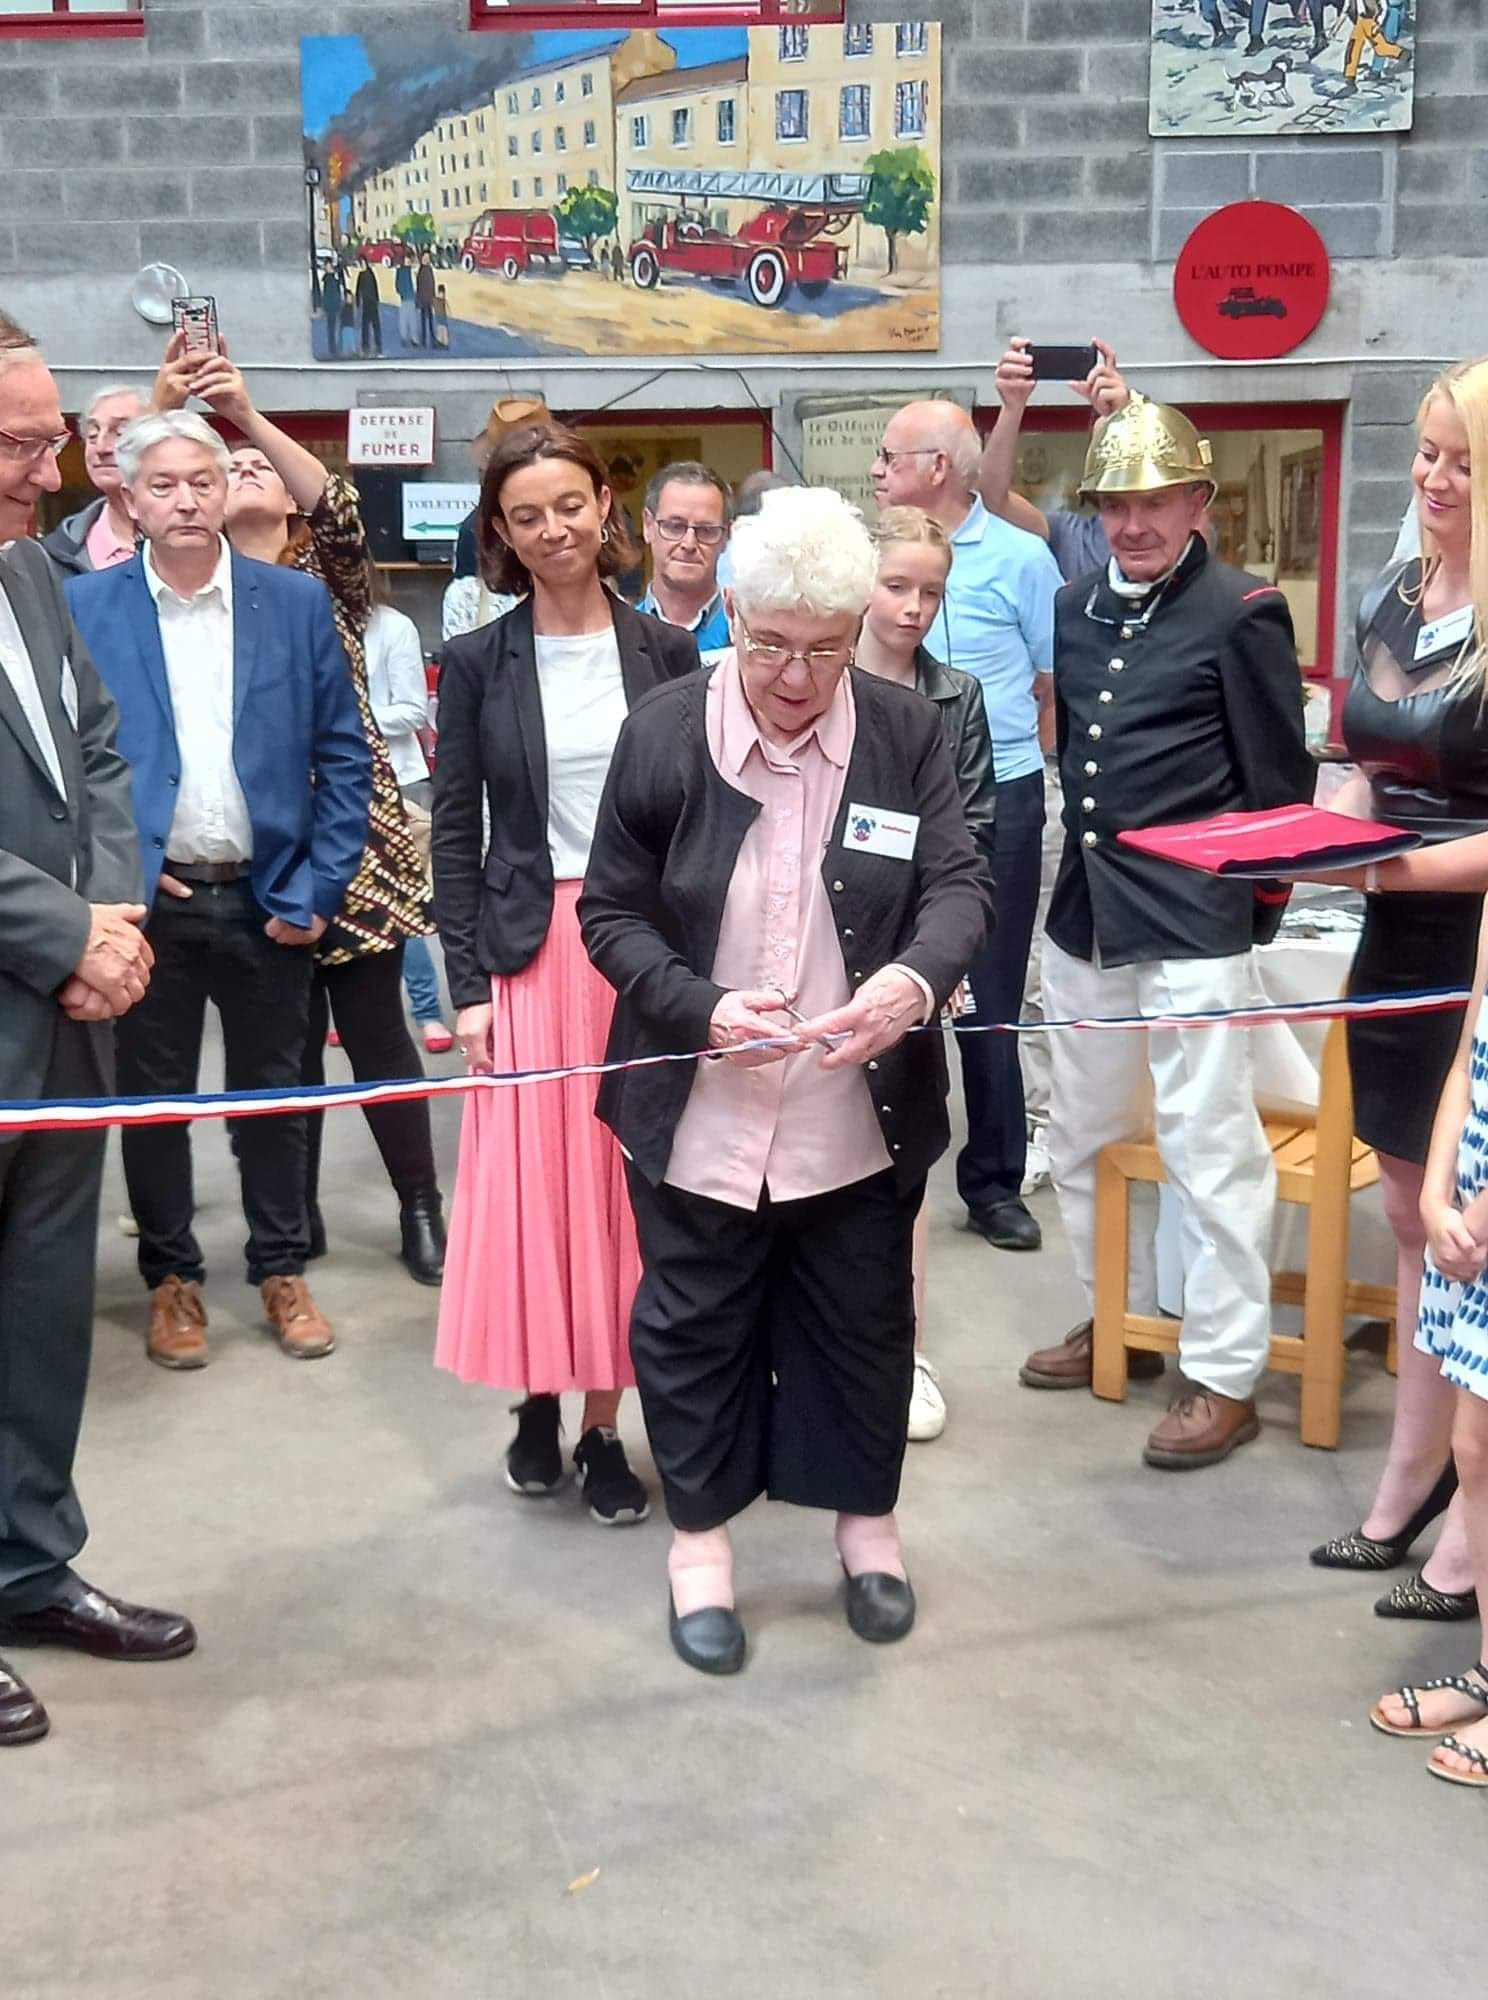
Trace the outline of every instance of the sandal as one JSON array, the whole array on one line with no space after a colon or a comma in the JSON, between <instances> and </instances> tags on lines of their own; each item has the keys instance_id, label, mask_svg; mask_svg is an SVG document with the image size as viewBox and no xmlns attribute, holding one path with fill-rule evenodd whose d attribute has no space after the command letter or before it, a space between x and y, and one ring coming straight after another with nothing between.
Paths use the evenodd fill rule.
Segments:
<instances>
[{"instance_id":1,"label":"sandal","mask_svg":"<svg viewBox=\"0 0 1488 2000\"><path fill-rule=\"evenodd\" d=\"M1370 1713L1370 1724L1382 1733L1398 1737L1418 1737L1424 1735L1446 1737L1447 1732L1437 1727L1426 1727L1421 1724L1419 1694L1449 1689L1460 1694L1488 1711L1488 1667L1481 1662L1468 1669L1469 1673L1479 1677L1480 1685L1461 1675L1450 1675L1434 1678L1416 1686L1403 1686L1395 1691L1396 1697L1404 1703L1411 1717L1411 1726L1403 1727L1385 1717L1378 1702ZM1488 1782L1488 1765L1485 1765L1485 1777L1482 1782ZM1461 1754L1477 1756L1470 1748ZM1454 1775L1439 1771L1438 1775L1449 1776ZM1461 1782L1480 1782L1463 1778ZM1457 1747L1454 1739L1446 1738Z\"/></svg>"},{"instance_id":2,"label":"sandal","mask_svg":"<svg viewBox=\"0 0 1488 2000\"><path fill-rule=\"evenodd\" d=\"M1488 1787L1488 1754L1452 1735L1447 1735L1437 1746L1426 1768L1431 1775L1444 1781L1471 1788ZM1463 1772L1449 1769L1438 1763L1437 1758L1441 1750L1449 1750L1466 1759L1473 1768L1471 1772Z\"/></svg>"}]
</instances>

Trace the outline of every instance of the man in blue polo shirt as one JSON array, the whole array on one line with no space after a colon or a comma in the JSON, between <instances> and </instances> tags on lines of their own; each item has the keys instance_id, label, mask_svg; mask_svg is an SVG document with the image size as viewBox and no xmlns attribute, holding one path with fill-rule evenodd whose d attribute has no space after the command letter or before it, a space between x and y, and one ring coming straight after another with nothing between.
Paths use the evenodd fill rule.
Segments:
<instances>
[{"instance_id":1,"label":"man in blue polo shirt","mask_svg":"<svg viewBox=\"0 0 1488 2000\"><path fill-rule=\"evenodd\" d=\"M668 466L652 478L646 494L643 516L643 535L652 557L654 579L636 607L693 634L705 665L710 665L731 642L717 574L731 523L731 495L726 483L701 462L685 461Z\"/></svg>"},{"instance_id":2,"label":"man in blue polo shirt","mask_svg":"<svg viewBox=\"0 0 1488 2000\"><path fill-rule=\"evenodd\" d=\"M997 798L993 856L995 928L970 971L975 1010L965 1025L1018 1019L1038 900L1044 804L1043 756L1038 737L1039 706L1053 665L1053 601L1063 579L1047 545L987 512L975 491L982 446L969 414L948 401L910 403L889 421L872 470L879 505L917 505L939 522L952 542L953 560L941 611L926 640L927 649L947 665L972 673L981 683L994 749ZM972 1226L998 1249L1031 1250L1041 1247L1040 1227L1020 1197L1026 1154L1025 1111L1016 1037L969 1033L958 1036L968 1117L968 1140L957 1160L957 1183Z\"/></svg>"}]
</instances>

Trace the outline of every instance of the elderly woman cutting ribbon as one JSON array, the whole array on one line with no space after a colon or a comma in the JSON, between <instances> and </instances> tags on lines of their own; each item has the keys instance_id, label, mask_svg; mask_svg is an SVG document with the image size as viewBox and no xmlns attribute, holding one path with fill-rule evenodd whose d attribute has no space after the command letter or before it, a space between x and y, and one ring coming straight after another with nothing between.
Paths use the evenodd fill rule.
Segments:
<instances>
[{"instance_id":1,"label":"elderly woman cutting ribbon","mask_svg":"<svg viewBox=\"0 0 1488 2000\"><path fill-rule=\"evenodd\" d=\"M619 997L608 1054L615 1059L712 1047L721 1060L633 1069L604 1079L597 1108L626 1151L644 1270L630 1329L636 1379L675 1537L670 1559L670 1632L680 1657L701 1670L727 1674L742 1666L746 1639L734 1607L728 1522L760 1494L835 1511L850 1625L866 1640L902 1638L915 1617L894 1517L913 1367L911 1237L929 1166L948 1144L946 1063L939 1035L908 1032L936 1017L981 942L989 909L989 878L966 826L937 713L916 693L853 671L853 652L878 563L858 512L828 490L784 489L736 531L729 612L735 648L712 673L654 690L622 725L598 818L579 912L586 948ZM775 1049L741 1047L774 1036Z\"/></svg>"}]
</instances>

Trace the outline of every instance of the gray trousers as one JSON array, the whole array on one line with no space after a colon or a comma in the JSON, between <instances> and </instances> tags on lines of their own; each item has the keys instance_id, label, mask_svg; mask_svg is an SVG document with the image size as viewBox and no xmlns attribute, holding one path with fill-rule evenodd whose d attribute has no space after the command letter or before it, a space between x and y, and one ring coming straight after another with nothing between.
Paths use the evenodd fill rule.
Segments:
<instances>
[{"instance_id":1,"label":"gray trousers","mask_svg":"<svg viewBox=\"0 0 1488 2000\"><path fill-rule=\"evenodd\" d=\"M72 1476L90 1363L99 1205L105 1142L103 1131L49 1131L0 1138L0 1612L20 1612L47 1603L87 1535ZM99 1079L87 1027L63 1020L40 1094L49 1097L97 1095Z\"/></svg>"}]
</instances>

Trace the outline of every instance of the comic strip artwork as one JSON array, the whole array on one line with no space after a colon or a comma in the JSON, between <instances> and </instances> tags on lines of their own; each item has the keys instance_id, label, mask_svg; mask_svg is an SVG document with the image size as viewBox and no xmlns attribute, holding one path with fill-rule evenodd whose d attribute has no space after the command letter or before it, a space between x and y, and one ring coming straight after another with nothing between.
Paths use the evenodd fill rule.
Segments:
<instances>
[{"instance_id":1,"label":"comic strip artwork","mask_svg":"<svg viewBox=\"0 0 1488 2000\"><path fill-rule=\"evenodd\" d=\"M939 340L939 28L928 23L799 23L767 28L531 30L474 35L381 33L302 40L302 95L310 232L313 352L320 361L412 351L453 360L571 355L933 351Z\"/></svg>"},{"instance_id":2,"label":"comic strip artwork","mask_svg":"<svg viewBox=\"0 0 1488 2000\"><path fill-rule=\"evenodd\" d=\"M1412 123L1416 0L1153 0L1149 130L1156 136L1288 134L1293 136L1364 133L1408 129Z\"/></svg>"}]
</instances>

